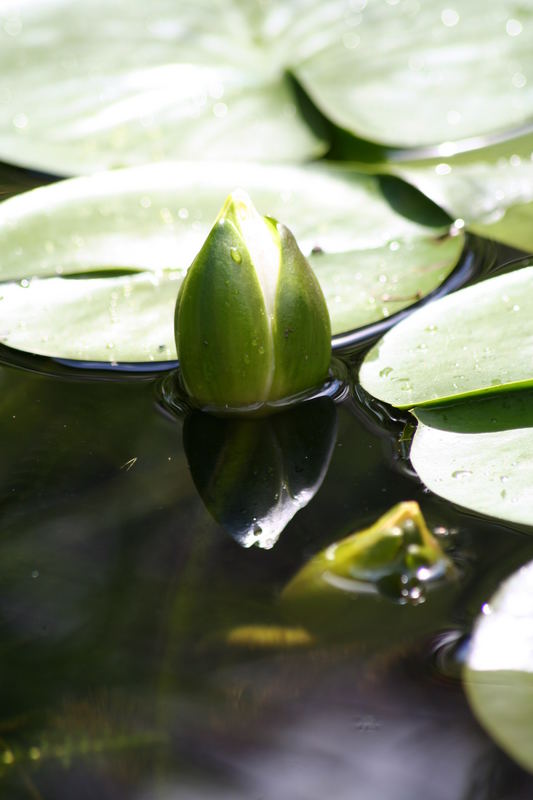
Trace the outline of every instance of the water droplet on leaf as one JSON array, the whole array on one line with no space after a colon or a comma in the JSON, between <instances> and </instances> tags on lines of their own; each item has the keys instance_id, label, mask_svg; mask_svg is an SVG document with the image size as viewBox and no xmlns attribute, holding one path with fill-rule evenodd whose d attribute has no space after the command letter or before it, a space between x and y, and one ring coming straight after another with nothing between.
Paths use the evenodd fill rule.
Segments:
<instances>
[{"instance_id":1,"label":"water droplet on leaf","mask_svg":"<svg viewBox=\"0 0 533 800\"><path fill-rule=\"evenodd\" d=\"M523 27L522 23L518 20L514 19L509 19L506 23L506 33L510 36L515 36L519 35L522 31Z\"/></svg>"},{"instance_id":2,"label":"water droplet on leaf","mask_svg":"<svg viewBox=\"0 0 533 800\"><path fill-rule=\"evenodd\" d=\"M452 478L463 479L468 477L472 475L472 472L469 470L455 470L451 475Z\"/></svg>"},{"instance_id":3,"label":"water droplet on leaf","mask_svg":"<svg viewBox=\"0 0 533 800\"><path fill-rule=\"evenodd\" d=\"M441 16L441 20L443 24L447 27L454 27L458 23L460 18L458 13L455 9L447 8L442 11Z\"/></svg>"}]
</instances>

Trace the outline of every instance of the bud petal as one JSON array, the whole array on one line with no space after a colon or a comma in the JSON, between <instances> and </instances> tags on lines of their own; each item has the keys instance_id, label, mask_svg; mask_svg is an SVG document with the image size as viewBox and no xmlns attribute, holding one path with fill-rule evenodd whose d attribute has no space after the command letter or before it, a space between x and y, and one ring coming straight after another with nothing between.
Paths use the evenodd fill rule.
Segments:
<instances>
[{"instance_id":1,"label":"bud petal","mask_svg":"<svg viewBox=\"0 0 533 800\"><path fill-rule=\"evenodd\" d=\"M298 393L319 383L326 377L331 353L331 334L328 310L319 284L290 231L275 221L258 213L245 193L239 190L228 197L202 248L188 271L178 296L175 326L177 347L183 382L189 394L201 406L218 410L254 407Z\"/></svg>"}]
</instances>

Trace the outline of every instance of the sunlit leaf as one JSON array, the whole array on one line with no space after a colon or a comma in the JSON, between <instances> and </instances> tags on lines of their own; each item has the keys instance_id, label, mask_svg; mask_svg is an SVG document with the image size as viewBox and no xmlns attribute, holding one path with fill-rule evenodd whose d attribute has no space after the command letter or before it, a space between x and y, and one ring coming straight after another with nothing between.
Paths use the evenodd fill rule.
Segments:
<instances>
[{"instance_id":1,"label":"sunlit leaf","mask_svg":"<svg viewBox=\"0 0 533 800\"><path fill-rule=\"evenodd\" d=\"M416 410L418 425L411 448L411 461L422 481L435 493L470 510L520 524L533 525L533 508L531 488L533 484L533 399L531 391L500 394L487 398L473 399L454 406L439 409L421 408Z\"/></svg>"},{"instance_id":2,"label":"sunlit leaf","mask_svg":"<svg viewBox=\"0 0 533 800\"><path fill-rule=\"evenodd\" d=\"M466 693L473 710L481 724L501 747L527 770L533 771L533 652L531 646L533 635L533 563L530 562L505 581L489 603L484 605L475 627L464 675Z\"/></svg>"},{"instance_id":3,"label":"sunlit leaf","mask_svg":"<svg viewBox=\"0 0 533 800\"><path fill-rule=\"evenodd\" d=\"M60 175L76 174L170 158L230 158L300 160L322 153L325 146L298 114L294 93L280 57L279 31L271 31L270 14L259 13L255 5L235 0L173 3L169 0L152 0L149 5L139 0L92 0L87 4L65 0L31 0L25 3L9 0L0 9L0 158Z\"/></svg>"},{"instance_id":4,"label":"sunlit leaf","mask_svg":"<svg viewBox=\"0 0 533 800\"><path fill-rule=\"evenodd\" d=\"M501 217L500 212L496 212L494 221L487 223L482 222L471 225L470 229L482 235L511 246L527 251L533 251L533 202L518 203L501 210Z\"/></svg>"},{"instance_id":5,"label":"sunlit leaf","mask_svg":"<svg viewBox=\"0 0 533 800\"><path fill-rule=\"evenodd\" d=\"M480 10L475 0L464 0L456 10L433 0L422 3L401 3L301 0L254 3L245 0L153 1L95 0L84 4L67 0L4 0L0 13L0 158L61 175L172 158L304 159L325 152L324 135L295 90L293 75L321 112L335 124L361 137L394 146L407 147L434 144L520 126L533 115L533 92L531 47L532 9L507 0Z\"/></svg>"},{"instance_id":6,"label":"sunlit leaf","mask_svg":"<svg viewBox=\"0 0 533 800\"><path fill-rule=\"evenodd\" d=\"M533 267L527 266L513 272L495 277L459 291L417 311L385 335L367 355L360 371L360 380L365 389L378 398L400 408L439 403L448 400L510 389L523 388L533 384L533 318L531 311L533 300Z\"/></svg>"},{"instance_id":7,"label":"sunlit leaf","mask_svg":"<svg viewBox=\"0 0 533 800\"><path fill-rule=\"evenodd\" d=\"M449 235L448 227L416 223L399 214L388 201L378 179L333 166L293 167L235 164L167 163L66 181L11 198L0 206L0 330L0 341L12 347L54 357L110 361L163 361L175 357L173 318L175 301L182 278L202 244L227 193L239 185L249 192L259 210L284 222L293 231L304 254L309 257L327 298L334 335L384 318L420 299L439 286L457 264L464 242L462 235Z\"/></svg>"},{"instance_id":8,"label":"sunlit leaf","mask_svg":"<svg viewBox=\"0 0 533 800\"><path fill-rule=\"evenodd\" d=\"M90 278L36 278L30 282L0 284L1 298L0 341L16 349L70 359L136 362L176 359L172 321L179 282L171 273L156 274L148 272L142 272L126 277Z\"/></svg>"},{"instance_id":9,"label":"sunlit leaf","mask_svg":"<svg viewBox=\"0 0 533 800\"><path fill-rule=\"evenodd\" d=\"M366 139L393 146L412 147L442 143L502 130L528 122L533 114L533 62L530 43L533 26L533 7L508 0L480 8L476 0L464 0L451 8L435 0L419 3L370 1L350 3L350 11L342 2L323 4L322 14L318 13L316 0L305 3L310 17L293 26L292 37L295 44L314 34L312 41L307 40L307 56L299 62L297 53L294 71L306 90L325 115L339 126ZM313 24L320 19L321 29Z\"/></svg>"},{"instance_id":10,"label":"sunlit leaf","mask_svg":"<svg viewBox=\"0 0 533 800\"><path fill-rule=\"evenodd\" d=\"M391 172L409 181L456 218L462 218L473 232L527 251L533 249L533 134L517 138L511 138L494 146L468 149L468 142L464 143L467 148L466 152L454 154L454 145L444 143L439 149L442 153L431 159L424 160L391 162L387 165L379 165L377 169Z\"/></svg>"}]
</instances>

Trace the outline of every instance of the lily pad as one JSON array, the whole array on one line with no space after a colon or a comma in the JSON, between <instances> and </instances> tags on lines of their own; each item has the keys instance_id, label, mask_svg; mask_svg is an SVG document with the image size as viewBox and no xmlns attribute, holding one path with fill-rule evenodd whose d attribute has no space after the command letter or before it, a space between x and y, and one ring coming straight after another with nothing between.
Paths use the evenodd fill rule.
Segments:
<instances>
[{"instance_id":1,"label":"lily pad","mask_svg":"<svg viewBox=\"0 0 533 800\"><path fill-rule=\"evenodd\" d=\"M202 244L226 194L238 185L247 188L260 212L274 216L291 228L304 254L308 256L326 294L334 334L343 333L407 307L438 287L455 267L465 240L447 227L423 225L401 216L387 201L378 179L348 169L323 165L296 167L250 164L171 162L65 181L11 198L0 205L0 341L12 347L51 357L100 361L165 361L175 358L173 319L175 301L182 278Z\"/></svg>"},{"instance_id":2,"label":"lily pad","mask_svg":"<svg viewBox=\"0 0 533 800\"><path fill-rule=\"evenodd\" d=\"M477 718L495 741L512 757L527 770L533 771L533 651L531 647L533 636L533 562L529 562L505 581L483 610L476 623L464 673L464 683L468 699Z\"/></svg>"},{"instance_id":3,"label":"lily pad","mask_svg":"<svg viewBox=\"0 0 533 800\"><path fill-rule=\"evenodd\" d=\"M495 277L459 291L418 310L386 334L367 354L360 371L361 384L371 394L399 408L436 404L451 400L505 390L523 388L533 385L533 319L531 312L533 301L533 266L527 266L513 272Z\"/></svg>"},{"instance_id":4,"label":"lily pad","mask_svg":"<svg viewBox=\"0 0 533 800\"><path fill-rule=\"evenodd\" d=\"M409 147L439 143L521 125L533 116L533 60L530 46L533 10L505 0L480 12L477 1L464 0L457 11L433 0L422 3L399 3L304 0L252 3L236 0L174 3L168 0L93 1L82 6L69 0L3 0L0 17L0 158L60 175L75 174L169 158L305 159L323 153L326 147L322 133L313 131L295 90L292 74L326 118L358 136L394 146Z\"/></svg>"},{"instance_id":5,"label":"lily pad","mask_svg":"<svg viewBox=\"0 0 533 800\"><path fill-rule=\"evenodd\" d=\"M464 0L455 7L431 0L420 3L355 0L347 11L344 3L327 3L327 21L313 42L305 59L298 61L298 49L294 70L305 89L324 114L337 125L368 140L395 147L418 147L463 139L519 126L533 118L533 61L530 43L533 26L533 7L508 0L484 7L482 15L477 0ZM310 24L304 18L292 31L294 42L301 41ZM306 7L316 5L310 0Z\"/></svg>"},{"instance_id":6,"label":"lily pad","mask_svg":"<svg viewBox=\"0 0 533 800\"><path fill-rule=\"evenodd\" d=\"M488 223L479 222L470 226L470 230L481 235L525 251L533 251L533 201L515 204L496 212L492 222Z\"/></svg>"},{"instance_id":7,"label":"lily pad","mask_svg":"<svg viewBox=\"0 0 533 800\"><path fill-rule=\"evenodd\" d=\"M271 30L270 16L239 0L178 3L167 0L154 0L148 5L141 0L92 1L84 5L66 0L30 0L24 3L7 0L0 11L0 158L58 175L77 174L171 158L239 158L281 160L303 160L323 153L324 145L299 115L291 82L285 74L279 51L278 30Z\"/></svg>"},{"instance_id":8,"label":"lily pad","mask_svg":"<svg viewBox=\"0 0 533 800\"><path fill-rule=\"evenodd\" d=\"M419 424L412 443L410 458L415 470L429 489L450 501L476 512L519 524L533 526L533 393L529 390L469 400L453 406L438 408L419 408L414 412Z\"/></svg>"},{"instance_id":9,"label":"lily pad","mask_svg":"<svg viewBox=\"0 0 533 800\"><path fill-rule=\"evenodd\" d=\"M472 232L479 234L527 251L533 250L533 133L526 136L511 138L489 147L479 147L479 142L445 143L436 149L441 152L431 159L391 162L387 165L378 165L377 169L391 172L410 182L455 218L462 218ZM461 152L461 143L465 148L465 152Z\"/></svg>"}]
</instances>

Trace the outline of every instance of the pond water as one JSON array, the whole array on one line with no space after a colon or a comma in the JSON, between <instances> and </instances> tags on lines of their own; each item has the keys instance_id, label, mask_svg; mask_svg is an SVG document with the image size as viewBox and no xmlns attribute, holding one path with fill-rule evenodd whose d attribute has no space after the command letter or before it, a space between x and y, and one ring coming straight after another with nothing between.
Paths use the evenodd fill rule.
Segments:
<instances>
[{"instance_id":1,"label":"pond water","mask_svg":"<svg viewBox=\"0 0 533 800\"><path fill-rule=\"evenodd\" d=\"M171 415L161 401L163 376L83 372L40 359L19 358L5 348L0 351L0 490L1 494L0 593L2 712L0 719L0 784L3 798L215 800L349 800L430 798L434 800L525 800L533 795L533 778L511 761L483 731L471 714L461 686L460 675L473 619L504 578L533 557L533 539L524 532L465 513L426 491L410 468L401 439L405 417L394 419L362 403L354 391L336 406L328 400L307 420L301 414L301 442L315 442L312 459L302 452L294 462L302 485L314 487L275 542L271 531L270 548L242 547L242 521L256 500L253 488L274 481L268 430L247 428L247 471L228 477L227 499L217 504L212 479L236 436L222 423ZM316 625L304 609L285 605L281 591L308 558L332 542L370 524L397 502L415 499L456 566L457 578L419 604L398 605L378 592L362 604L355 594L323 608ZM512 254L500 249L500 263Z\"/></svg>"}]
</instances>

